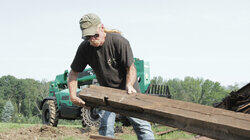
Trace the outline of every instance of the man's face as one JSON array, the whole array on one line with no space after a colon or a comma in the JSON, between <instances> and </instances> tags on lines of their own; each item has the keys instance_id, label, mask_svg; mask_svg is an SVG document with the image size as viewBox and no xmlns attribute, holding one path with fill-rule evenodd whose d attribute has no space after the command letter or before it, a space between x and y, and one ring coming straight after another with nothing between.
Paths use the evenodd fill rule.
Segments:
<instances>
[{"instance_id":1,"label":"man's face","mask_svg":"<svg viewBox=\"0 0 250 140\"><path fill-rule=\"evenodd\" d=\"M93 36L87 37L88 40L92 46L97 47L101 46L104 42L105 40L105 35L103 25L102 23L98 28L97 30L97 34L96 34Z\"/></svg>"}]
</instances>

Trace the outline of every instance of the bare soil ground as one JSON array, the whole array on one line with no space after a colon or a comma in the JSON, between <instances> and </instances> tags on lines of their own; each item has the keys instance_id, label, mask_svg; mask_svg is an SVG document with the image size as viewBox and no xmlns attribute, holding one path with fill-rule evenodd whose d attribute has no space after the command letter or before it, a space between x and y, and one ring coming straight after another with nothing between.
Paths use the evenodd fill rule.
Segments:
<instances>
[{"instance_id":1,"label":"bare soil ground","mask_svg":"<svg viewBox=\"0 0 250 140\"><path fill-rule=\"evenodd\" d=\"M61 126L55 127L44 125L37 125L29 127L16 129L8 129L10 130L4 132L0 132L0 139L7 140L52 140L81 140L88 140L90 135L98 135L98 129L95 127L88 128L72 127ZM131 135L135 135L134 131L130 129L132 128L126 127L121 128L117 129L116 130L116 137L118 137L121 135L127 134ZM196 137L188 140L209 140L208 138L204 137Z\"/></svg>"},{"instance_id":2,"label":"bare soil ground","mask_svg":"<svg viewBox=\"0 0 250 140\"><path fill-rule=\"evenodd\" d=\"M96 127L86 128L71 127L61 126L55 127L44 125L36 125L31 127L16 129L11 129L7 131L3 132L0 132L0 139L7 140L43 140L52 139L56 140L73 139L83 139L81 140L89 139L89 136L92 135L98 135L98 130ZM133 133L133 134L135 133L127 128L124 128L122 129L123 133L120 132L116 133L116 137L117 136L124 134L128 134Z\"/></svg>"},{"instance_id":3,"label":"bare soil ground","mask_svg":"<svg viewBox=\"0 0 250 140\"><path fill-rule=\"evenodd\" d=\"M62 139L69 138L84 139L88 139L89 135L92 134L98 134L97 131L98 130L91 130L90 132L89 128L85 130L81 128L71 127L60 126L56 127L49 126L43 125L37 125L32 127L17 129L10 129L10 131L2 132L0 134L0 139L9 140L18 140L22 139L22 140L41 139Z\"/></svg>"}]
</instances>

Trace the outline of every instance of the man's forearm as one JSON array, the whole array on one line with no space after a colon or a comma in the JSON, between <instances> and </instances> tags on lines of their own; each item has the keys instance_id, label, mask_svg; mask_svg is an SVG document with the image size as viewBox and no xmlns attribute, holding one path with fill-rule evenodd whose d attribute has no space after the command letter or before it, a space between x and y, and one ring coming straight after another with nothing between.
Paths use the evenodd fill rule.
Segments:
<instances>
[{"instance_id":1,"label":"man's forearm","mask_svg":"<svg viewBox=\"0 0 250 140\"><path fill-rule=\"evenodd\" d=\"M83 107L85 106L85 102L81 99L78 97L77 98L76 92L77 94L76 90L77 92L77 80L78 72L74 72L72 69L69 74L68 80L68 84L70 95L70 100L76 105Z\"/></svg>"},{"instance_id":2,"label":"man's forearm","mask_svg":"<svg viewBox=\"0 0 250 140\"><path fill-rule=\"evenodd\" d=\"M76 96L77 84L77 77L78 73L71 70L69 74L68 81L69 93L70 91L70 97L73 97L71 96L75 97Z\"/></svg>"},{"instance_id":3,"label":"man's forearm","mask_svg":"<svg viewBox=\"0 0 250 140\"><path fill-rule=\"evenodd\" d=\"M137 78L137 74L136 69L134 63L128 68L127 69L126 82L126 86L130 85L133 86Z\"/></svg>"}]
</instances>

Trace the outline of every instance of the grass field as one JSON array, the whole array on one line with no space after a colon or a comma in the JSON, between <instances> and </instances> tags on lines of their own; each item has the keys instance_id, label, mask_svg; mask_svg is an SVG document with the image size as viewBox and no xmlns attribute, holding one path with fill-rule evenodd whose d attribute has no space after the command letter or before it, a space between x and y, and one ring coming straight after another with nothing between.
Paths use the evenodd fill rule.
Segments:
<instances>
[{"instance_id":1,"label":"grass field","mask_svg":"<svg viewBox=\"0 0 250 140\"><path fill-rule=\"evenodd\" d=\"M0 132L4 132L15 129L24 128L36 125L34 124L25 124L11 123L0 123Z\"/></svg>"}]
</instances>

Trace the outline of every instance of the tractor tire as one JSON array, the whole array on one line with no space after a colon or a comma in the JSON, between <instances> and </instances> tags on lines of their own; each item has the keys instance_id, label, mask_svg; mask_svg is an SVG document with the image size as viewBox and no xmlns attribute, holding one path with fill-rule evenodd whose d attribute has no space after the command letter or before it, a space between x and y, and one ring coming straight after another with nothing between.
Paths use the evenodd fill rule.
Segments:
<instances>
[{"instance_id":1,"label":"tractor tire","mask_svg":"<svg viewBox=\"0 0 250 140\"><path fill-rule=\"evenodd\" d=\"M86 127L86 126L90 127L94 126L98 127L100 125L100 121L101 117L99 116L98 111L96 108L90 108L90 110L85 108L83 108L81 109L82 115L81 113L82 117L82 127Z\"/></svg>"},{"instance_id":2,"label":"tractor tire","mask_svg":"<svg viewBox=\"0 0 250 140\"><path fill-rule=\"evenodd\" d=\"M44 104L43 103L42 112L42 120L43 124L49 125L52 126L57 127L58 121L58 117L57 106L56 101L52 100L46 100Z\"/></svg>"}]
</instances>

